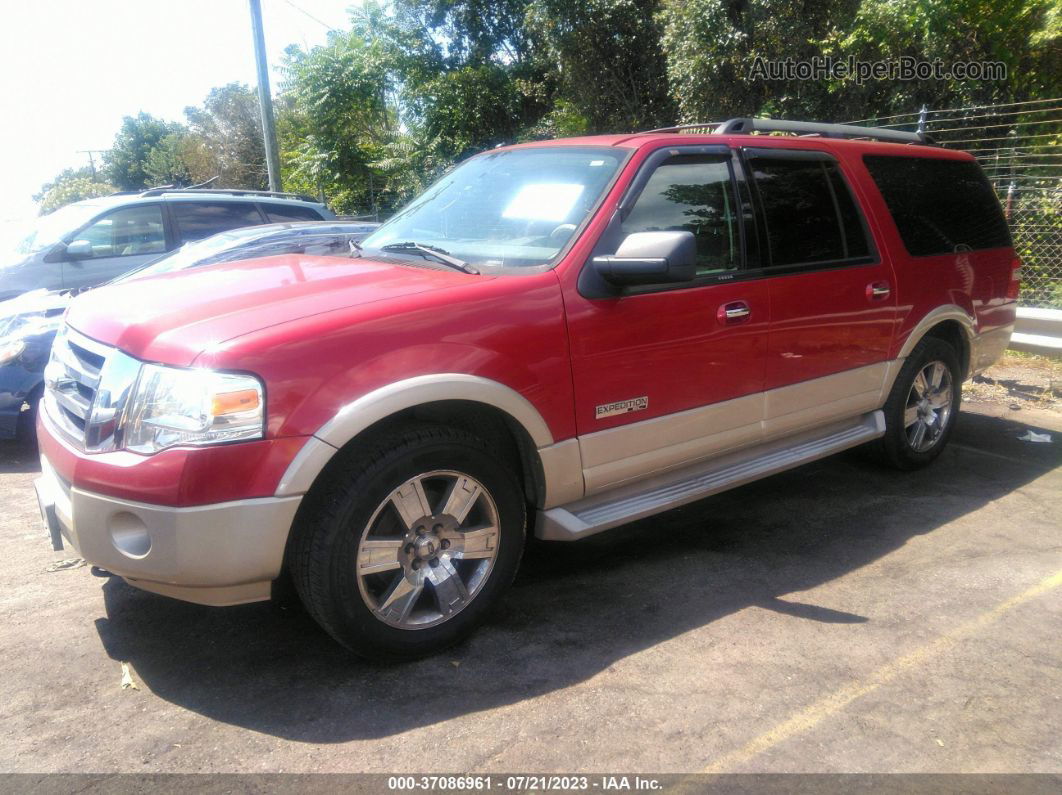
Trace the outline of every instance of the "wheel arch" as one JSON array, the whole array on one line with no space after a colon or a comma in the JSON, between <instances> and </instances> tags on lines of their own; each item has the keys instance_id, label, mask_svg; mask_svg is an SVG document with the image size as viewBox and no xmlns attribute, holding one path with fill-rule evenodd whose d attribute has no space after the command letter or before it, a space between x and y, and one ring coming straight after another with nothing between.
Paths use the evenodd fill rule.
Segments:
<instances>
[{"instance_id":1,"label":"wheel arch","mask_svg":"<svg viewBox=\"0 0 1062 795\"><path fill-rule=\"evenodd\" d=\"M967 312L957 305L939 307L926 315L909 334L901 348L897 358L906 359L922 339L929 337L936 337L952 345L958 353L964 380L970 373L971 350L976 336L975 321Z\"/></svg>"},{"instance_id":2,"label":"wheel arch","mask_svg":"<svg viewBox=\"0 0 1062 795\"><path fill-rule=\"evenodd\" d=\"M558 476L556 461L572 457L555 455L558 448L578 450L574 441L555 444L551 431L539 412L525 397L501 383L477 376L462 374L440 374L415 377L382 387L347 404L311 437L293 460L279 482L276 496L306 494L327 470L361 441L398 423L411 420L449 425L466 429L486 439L516 466L529 501L534 505L543 505L547 492L554 493L558 489L549 482ZM571 463L559 468L571 470Z\"/></svg>"}]
</instances>

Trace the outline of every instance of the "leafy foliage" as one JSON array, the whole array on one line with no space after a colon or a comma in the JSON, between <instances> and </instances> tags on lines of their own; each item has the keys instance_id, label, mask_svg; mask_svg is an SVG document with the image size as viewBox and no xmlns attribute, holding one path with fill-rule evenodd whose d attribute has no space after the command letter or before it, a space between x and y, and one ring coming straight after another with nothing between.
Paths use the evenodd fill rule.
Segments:
<instances>
[{"instance_id":1,"label":"leafy foliage","mask_svg":"<svg viewBox=\"0 0 1062 795\"><path fill-rule=\"evenodd\" d=\"M543 45L545 55L553 66L555 80L560 87L558 100L584 120L587 132L619 131L645 129L672 123L677 109L668 89L666 60L659 44L662 32L659 0L586 0L578 4L565 0L532 0L528 7L527 23Z\"/></svg>"},{"instance_id":2,"label":"leafy foliage","mask_svg":"<svg viewBox=\"0 0 1062 795\"><path fill-rule=\"evenodd\" d=\"M348 30L331 32L323 47L287 49L281 95L275 101L283 183L290 190L321 196L340 212L387 214L459 159L503 143L765 114L838 121L909 111L924 103L935 108L1028 100L1062 95L1062 0L580 0L369 0L352 8ZM235 83L213 89L200 107L186 108L187 127L142 114L125 118L105 161L107 180L128 191L156 184L191 184L218 177L217 186L264 188L267 180L257 96L251 87ZM852 78L780 81L757 79L751 70L756 58L802 61L824 56L872 61L905 57L928 61L1000 61L1008 67L1007 80L856 81Z\"/></svg>"},{"instance_id":3,"label":"leafy foliage","mask_svg":"<svg viewBox=\"0 0 1062 795\"><path fill-rule=\"evenodd\" d=\"M108 195L116 191L112 185L99 181L88 168L72 169L67 168L50 182L43 185L39 193L33 196L33 201L40 203L40 215L46 215L68 204L83 200Z\"/></svg>"},{"instance_id":4,"label":"leafy foliage","mask_svg":"<svg viewBox=\"0 0 1062 795\"><path fill-rule=\"evenodd\" d=\"M256 92L244 84L231 83L211 90L201 107L189 107L185 109L190 136L195 143L186 141L180 152L193 182L201 182L217 175L216 187L235 187L262 189L269 187L262 134L260 109Z\"/></svg>"},{"instance_id":5,"label":"leafy foliage","mask_svg":"<svg viewBox=\"0 0 1062 795\"><path fill-rule=\"evenodd\" d=\"M146 170L147 161L153 149L169 136L182 131L181 125L164 121L141 111L137 116L129 116L125 117L111 149L104 154L104 170L110 182L122 190L138 190L150 187L151 177Z\"/></svg>"}]
</instances>

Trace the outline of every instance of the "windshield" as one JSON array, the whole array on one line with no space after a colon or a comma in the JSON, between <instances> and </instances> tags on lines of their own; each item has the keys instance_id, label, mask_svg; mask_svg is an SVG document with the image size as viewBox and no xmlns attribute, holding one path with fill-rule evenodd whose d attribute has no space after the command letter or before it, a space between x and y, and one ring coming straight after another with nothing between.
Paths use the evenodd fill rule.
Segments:
<instances>
[{"instance_id":1,"label":"windshield","mask_svg":"<svg viewBox=\"0 0 1062 795\"><path fill-rule=\"evenodd\" d=\"M363 248L376 253L389 244L412 242L439 247L453 256L477 266L524 266L550 263L589 214L616 173L625 152L609 148L552 146L539 148L506 150L473 157L443 177L362 243Z\"/></svg>"},{"instance_id":2,"label":"windshield","mask_svg":"<svg viewBox=\"0 0 1062 795\"><path fill-rule=\"evenodd\" d=\"M246 227L220 233L198 241L186 243L175 251L123 276L146 276L167 273L192 267L206 260L215 261L214 257L227 250L264 235L260 227Z\"/></svg>"},{"instance_id":3,"label":"windshield","mask_svg":"<svg viewBox=\"0 0 1062 795\"><path fill-rule=\"evenodd\" d=\"M62 208L52 213L35 219L29 233L15 244L15 252L21 254L32 254L57 243L63 236L76 230L104 209L102 205L77 203Z\"/></svg>"}]
</instances>

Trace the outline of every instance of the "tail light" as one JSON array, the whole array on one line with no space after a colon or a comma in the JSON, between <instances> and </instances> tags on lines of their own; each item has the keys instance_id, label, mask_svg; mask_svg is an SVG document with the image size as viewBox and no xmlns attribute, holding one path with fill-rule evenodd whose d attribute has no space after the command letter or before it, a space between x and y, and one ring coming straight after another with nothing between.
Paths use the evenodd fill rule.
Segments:
<instances>
[{"instance_id":1,"label":"tail light","mask_svg":"<svg viewBox=\"0 0 1062 795\"><path fill-rule=\"evenodd\" d=\"M1006 295L1008 299L1017 299L1019 296L1022 262L1017 256L1011 261L1011 276Z\"/></svg>"}]
</instances>

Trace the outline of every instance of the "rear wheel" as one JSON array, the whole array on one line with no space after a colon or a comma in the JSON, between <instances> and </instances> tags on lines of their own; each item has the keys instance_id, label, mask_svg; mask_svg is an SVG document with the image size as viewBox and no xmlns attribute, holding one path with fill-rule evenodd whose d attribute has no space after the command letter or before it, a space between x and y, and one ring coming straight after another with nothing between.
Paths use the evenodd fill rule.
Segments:
<instances>
[{"instance_id":1,"label":"rear wheel","mask_svg":"<svg viewBox=\"0 0 1062 795\"><path fill-rule=\"evenodd\" d=\"M885 461L900 469L908 470L927 465L938 456L946 445L956 421L961 401L961 370L958 355L952 346L940 339L930 337L922 340L911 353L898 376L884 408L887 431L879 442L879 450Z\"/></svg>"},{"instance_id":2,"label":"rear wheel","mask_svg":"<svg viewBox=\"0 0 1062 795\"><path fill-rule=\"evenodd\" d=\"M457 641L472 631L513 580L523 548L525 518L524 497L507 461L499 460L483 441L463 431L439 426L409 426L351 454L346 465L336 472L300 521L292 549L291 567L297 590L310 613L341 643L363 656L381 659L399 659L427 655Z\"/></svg>"}]
</instances>

